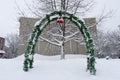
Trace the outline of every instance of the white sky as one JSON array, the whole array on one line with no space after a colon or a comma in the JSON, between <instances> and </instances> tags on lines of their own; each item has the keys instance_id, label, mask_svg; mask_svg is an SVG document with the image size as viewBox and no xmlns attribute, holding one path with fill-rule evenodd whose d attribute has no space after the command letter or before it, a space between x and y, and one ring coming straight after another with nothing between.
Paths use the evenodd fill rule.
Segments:
<instances>
[{"instance_id":1,"label":"white sky","mask_svg":"<svg viewBox=\"0 0 120 80\"><path fill-rule=\"evenodd\" d=\"M17 16L18 16L15 3L15 0L1 0L0 3L0 35L1 37L5 37L7 34L12 33L19 33L19 22L17 20ZM104 25L104 27L101 28L106 31L111 30L109 31L114 30L115 30L120 23L119 20L120 22L120 0L94 0L96 1L95 8L94 6L93 11L90 12L92 13L87 14L91 17L95 17L99 15L104 7L105 5L106 9L106 12L110 10L114 10L114 16L104 23L103 27ZM24 5L23 2L25 0L16 0L17 2L23 6ZM32 0L28 0L26 1L30 1Z\"/></svg>"}]
</instances>

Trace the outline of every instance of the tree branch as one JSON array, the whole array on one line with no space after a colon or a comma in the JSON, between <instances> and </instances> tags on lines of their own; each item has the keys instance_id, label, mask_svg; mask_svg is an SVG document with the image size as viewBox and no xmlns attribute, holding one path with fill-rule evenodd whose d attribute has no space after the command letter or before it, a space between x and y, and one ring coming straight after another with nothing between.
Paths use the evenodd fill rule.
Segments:
<instances>
[{"instance_id":1,"label":"tree branch","mask_svg":"<svg viewBox=\"0 0 120 80\"><path fill-rule=\"evenodd\" d=\"M41 36L40 35L40 39L41 39L49 43L57 46L61 46L61 45L54 42L49 41L51 40L46 39Z\"/></svg>"}]
</instances>

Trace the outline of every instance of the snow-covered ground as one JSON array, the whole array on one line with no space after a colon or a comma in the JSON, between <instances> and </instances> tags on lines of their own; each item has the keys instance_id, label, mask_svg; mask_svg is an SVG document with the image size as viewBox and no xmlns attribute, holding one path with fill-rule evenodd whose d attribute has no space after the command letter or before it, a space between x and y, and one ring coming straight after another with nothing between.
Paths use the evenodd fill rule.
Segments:
<instances>
[{"instance_id":1,"label":"snow-covered ground","mask_svg":"<svg viewBox=\"0 0 120 80\"><path fill-rule=\"evenodd\" d=\"M35 56L34 67L35 68L31 69L27 72L25 72L22 70L23 66L23 62L24 58L23 55L18 57L14 59L0 59L0 80L120 80L120 59L108 59L110 60L102 59L96 59L96 67L97 71L96 76L92 75L91 76L89 72L86 72L86 56L76 55L67 55L65 60L60 60L60 56L46 56L38 55L36 54Z\"/></svg>"}]
</instances>

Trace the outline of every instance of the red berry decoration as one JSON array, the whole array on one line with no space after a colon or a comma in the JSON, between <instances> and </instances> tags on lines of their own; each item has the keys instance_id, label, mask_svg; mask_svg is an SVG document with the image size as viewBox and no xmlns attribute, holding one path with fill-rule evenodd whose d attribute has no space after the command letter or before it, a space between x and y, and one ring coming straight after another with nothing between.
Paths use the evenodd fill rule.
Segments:
<instances>
[{"instance_id":1,"label":"red berry decoration","mask_svg":"<svg viewBox=\"0 0 120 80\"><path fill-rule=\"evenodd\" d=\"M57 23L61 24L62 22L63 24L63 20L61 16L57 19Z\"/></svg>"}]
</instances>

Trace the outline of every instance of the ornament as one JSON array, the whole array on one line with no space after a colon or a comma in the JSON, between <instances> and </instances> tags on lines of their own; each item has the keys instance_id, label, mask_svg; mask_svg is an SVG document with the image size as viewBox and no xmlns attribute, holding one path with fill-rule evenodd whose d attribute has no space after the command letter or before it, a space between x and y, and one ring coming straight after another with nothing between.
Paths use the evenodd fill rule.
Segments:
<instances>
[{"instance_id":1,"label":"ornament","mask_svg":"<svg viewBox=\"0 0 120 80\"><path fill-rule=\"evenodd\" d=\"M57 23L62 24L63 22L63 20L61 16L57 19Z\"/></svg>"}]
</instances>

